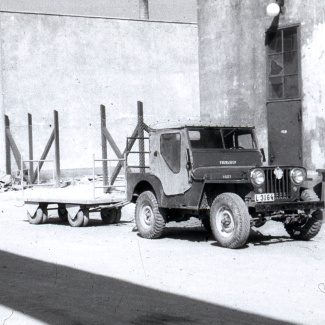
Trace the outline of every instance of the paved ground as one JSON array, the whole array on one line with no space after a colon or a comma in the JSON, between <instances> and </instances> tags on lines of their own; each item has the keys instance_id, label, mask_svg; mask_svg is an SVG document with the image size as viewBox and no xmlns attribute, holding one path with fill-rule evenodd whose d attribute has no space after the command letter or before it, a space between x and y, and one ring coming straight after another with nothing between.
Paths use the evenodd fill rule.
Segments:
<instances>
[{"instance_id":1,"label":"paved ground","mask_svg":"<svg viewBox=\"0 0 325 325\"><path fill-rule=\"evenodd\" d=\"M285 323L302 324L325 324L325 226L315 239L309 242L291 241L280 224L271 221L261 228L252 231L248 244L243 249L233 250L218 247L213 239L195 219L183 224L169 223L165 236L158 240L147 240L140 237L133 230L134 205L124 207L120 224L107 226L102 224L98 214L93 214L88 228L73 228L59 220L54 211L46 225L31 225L27 220L23 202L15 198L20 194L0 193L0 322L7 325L12 324L184 324L277 324Z\"/></svg>"}]
</instances>

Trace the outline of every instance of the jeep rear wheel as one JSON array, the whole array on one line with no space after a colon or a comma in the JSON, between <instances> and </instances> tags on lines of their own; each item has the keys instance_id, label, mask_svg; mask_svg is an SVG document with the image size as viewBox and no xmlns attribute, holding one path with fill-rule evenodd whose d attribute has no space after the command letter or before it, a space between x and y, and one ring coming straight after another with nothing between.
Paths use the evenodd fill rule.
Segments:
<instances>
[{"instance_id":1,"label":"jeep rear wheel","mask_svg":"<svg viewBox=\"0 0 325 325\"><path fill-rule=\"evenodd\" d=\"M154 239L158 238L162 235L165 225L165 221L159 210L158 203L156 198L154 194L150 191L145 192L141 193L137 200L135 210L135 219L137 228L139 232L142 237L150 239Z\"/></svg>"},{"instance_id":2,"label":"jeep rear wheel","mask_svg":"<svg viewBox=\"0 0 325 325\"><path fill-rule=\"evenodd\" d=\"M250 216L247 208L243 200L237 194L231 193L223 193L215 198L212 204L210 212L210 222L212 231L215 238L220 246L228 248L238 248L243 246L246 242L248 238L250 230Z\"/></svg>"},{"instance_id":3,"label":"jeep rear wheel","mask_svg":"<svg viewBox=\"0 0 325 325\"><path fill-rule=\"evenodd\" d=\"M101 217L104 224L112 224L119 223L121 218L121 208L105 208L100 211L100 213Z\"/></svg>"}]
</instances>

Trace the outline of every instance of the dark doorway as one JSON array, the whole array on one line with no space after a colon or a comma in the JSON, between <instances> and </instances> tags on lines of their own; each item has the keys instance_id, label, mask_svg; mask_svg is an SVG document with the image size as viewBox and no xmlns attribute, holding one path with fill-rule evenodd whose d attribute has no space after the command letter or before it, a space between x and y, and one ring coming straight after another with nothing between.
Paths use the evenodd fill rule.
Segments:
<instances>
[{"instance_id":1,"label":"dark doorway","mask_svg":"<svg viewBox=\"0 0 325 325\"><path fill-rule=\"evenodd\" d=\"M272 165L302 165L302 121L301 114L300 59L300 53L298 33L299 29L297 25L292 27L283 28L272 31L268 31L266 35L267 53L267 92L268 96L267 107L268 132L269 150L269 163Z\"/></svg>"}]
</instances>

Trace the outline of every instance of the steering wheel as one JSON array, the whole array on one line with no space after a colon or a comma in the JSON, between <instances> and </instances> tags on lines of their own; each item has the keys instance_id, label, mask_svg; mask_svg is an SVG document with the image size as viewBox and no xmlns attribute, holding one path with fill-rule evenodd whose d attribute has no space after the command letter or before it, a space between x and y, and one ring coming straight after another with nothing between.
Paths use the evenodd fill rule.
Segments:
<instances>
[{"instance_id":1,"label":"steering wheel","mask_svg":"<svg viewBox=\"0 0 325 325\"><path fill-rule=\"evenodd\" d=\"M245 149L245 148L241 146L236 146L238 147L232 147L229 149Z\"/></svg>"}]
</instances>

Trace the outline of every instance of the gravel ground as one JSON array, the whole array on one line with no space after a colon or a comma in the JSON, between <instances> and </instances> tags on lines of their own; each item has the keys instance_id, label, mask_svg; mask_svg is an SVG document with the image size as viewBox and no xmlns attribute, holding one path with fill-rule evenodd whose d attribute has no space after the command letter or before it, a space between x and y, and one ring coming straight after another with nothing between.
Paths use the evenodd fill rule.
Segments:
<instances>
[{"instance_id":1,"label":"gravel ground","mask_svg":"<svg viewBox=\"0 0 325 325\"><path fill-rule=\"evenodd\" d=\"M160 240L149 240L141 238L134 229L134 204L123 207L121 223L114 225L103 225L98 213L92 213L88 228L72 228L66 223L62 223L53 209L47 225L31 225L27 220L25 208L19 192L0 193L0 246L0 321L4 324L188 324L325 324L325 226L311 242L292 241L280 223L270 222L258 229L253 228L247 245L243 249L233 250L218 247L211 236L195 218L187 222L168 224L165 234Z\"/></svg>"}]
</instances>

